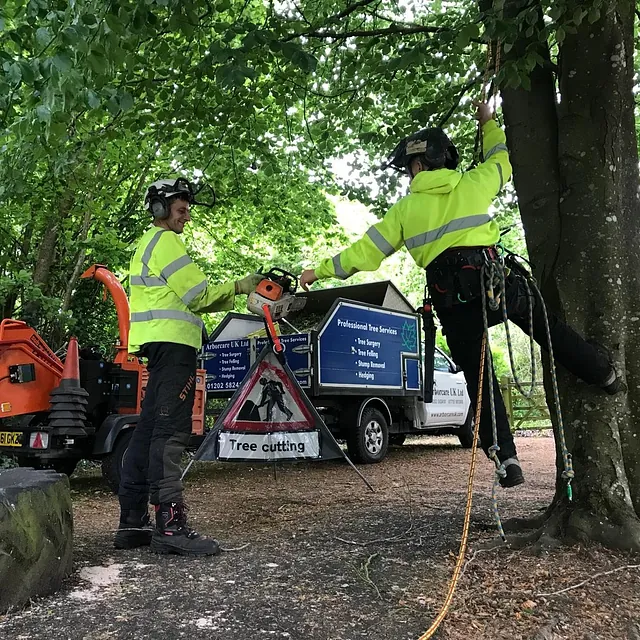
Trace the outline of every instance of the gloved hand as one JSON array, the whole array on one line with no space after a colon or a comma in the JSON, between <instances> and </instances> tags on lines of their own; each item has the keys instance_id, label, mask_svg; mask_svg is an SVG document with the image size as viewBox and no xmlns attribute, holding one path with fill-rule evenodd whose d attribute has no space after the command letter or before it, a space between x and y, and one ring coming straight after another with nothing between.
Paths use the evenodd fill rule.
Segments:
<instances>
[{"instance_id":1,"label":"gloved hand","mask_svg":"<svg viewBox=\"0 0 640 640\"><path fill-rule=\"evenodd\" d=\"M254 291L258 284L264 279L263 275L254 273L249 275L242 279L235 282L235 291L236 295L240 294L247 295Z\"/></svg>"}]
</instances>

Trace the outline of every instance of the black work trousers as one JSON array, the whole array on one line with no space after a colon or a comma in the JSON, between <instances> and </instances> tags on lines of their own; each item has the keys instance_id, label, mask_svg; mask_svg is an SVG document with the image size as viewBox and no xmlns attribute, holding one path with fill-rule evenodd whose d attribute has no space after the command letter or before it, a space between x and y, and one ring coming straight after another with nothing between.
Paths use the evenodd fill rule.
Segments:
<instances>
[{"instance_id":1,"label":"black work trousers","mask_svg":"<svg viewBox=\"0 0 640 640\"><path fill-rule=\"evenodd\" d=\"M144 346L143 353L148 359L149 376L139 421L134 430L122 469L119 496L121 510L145 510L149 501L154 505L171 502L182 502L182 489L180 459L190 439L195 391L195 380L197 364L197 353L195 348L180 344L164 343L150 343Z\"/></svg>"},{"instance_id":2,"label":"black work trousers","mask_svg":"<svg viewBox=\"0 0 640 640\"><path fill-rule=\"evenodd\" d=\"M437 283L430 278L429 287L434 305L453 360L464 372L471 401L474 408L477 400L482 339L484 329L481 294L464 303L445 306L443 296L434 289ZM547 311L551 341L556 362L589 384L602 384L611 373L611 366L606 355L589 343L569 326ZM508 318L529 336L530 334L529 304L533 304L533 338L544 350L549 351L543 313L543 303L536 297L530 298L522 276L512 273L506 279L506 304ZM504 403L495 373L493 383L499 451L498 456L502 462L517 454ZM487 373L485 368L479 438L486 454L493 443L493 433ZM493 327L503 321L502 307L496 311L491 311L487 306L488 324ZM477 286L470 287L480 291L480 269L475 271L478 279Z\"/></svg>"}]
</instances>

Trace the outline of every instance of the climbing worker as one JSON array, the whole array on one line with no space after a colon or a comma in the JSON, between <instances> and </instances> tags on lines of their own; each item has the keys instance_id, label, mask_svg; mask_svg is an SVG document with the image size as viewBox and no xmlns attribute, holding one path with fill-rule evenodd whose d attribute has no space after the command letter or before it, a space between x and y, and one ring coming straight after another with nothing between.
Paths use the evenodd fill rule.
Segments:
<instances>
[{"instance_id":1,"label":"climbing worker","mask_svg":"<svg viewBox=\"0 0 640 640\"><path fill-rule=\"evenodd\" d=\"M191 259L180 236L190 219L190 205L195 204L193 187L189 181L181 178L157 180L146 191L145 206L154 222L139 241L130 266L130 289L131 319L128 351L148 358L148 380L140 418L134 430L123 465L119 491L120 521L114 542L116 548L127 549L150 544L153 552L186 555L214 555L220 548L215 540L202 537L188 525L181 481L180 459L190 439L198 351L202 345L204 326L199 314L232 309L236 294L250 294L262 279L260 275L252 274L240 280L217 285L210 284L204 274ZM155 530L151 527L147 507L149 500L155 508Z\"/></svg>"},{"instance_id":2,"label":"climbing worker","mask_svg":"<svg viewBox=\"0 0 640 640\"><path fill-rule=\"evenodd\" d=\"M483 265L499 260L496 245L500 237L499 226L488 213L491 203L509 179L512 171L504 132L496 123L487 103L474 102L483 137L484 162L465 173L458 172L458 150L440 128L423 129L398 143L385 165L411 176L410 193L394 205L380 222L372 226L361 239L332 258L323 260L317 268L303 271L299 282L306 290L316 280L334 277L345 279L359 271L375 271L384 259L405 245L416 263L426 271L429 296L439 319L453 359L464 372L471 400L475 405L478 389L482 339L484 332L481 274L485 273ZM605 349L586 341L571 328L550 313L548 317L550 337L556 360L574 374L590 384L598 385L612 395L623 387ZM531 297L522 272L516 268L507 275L504 290L508 318L529 334L529 304L533 307L533 339L546 350L548 344L544 318L544 303ZM521 484L524 480L497 379L492 375L499 461L505 473L499 481L504 488ZM484 451L491 457L493 430L488 381L483 386L480 437ZM494 305L487 312L488 327L503 321L502 310Z\"/></svg>"}]
</instances>

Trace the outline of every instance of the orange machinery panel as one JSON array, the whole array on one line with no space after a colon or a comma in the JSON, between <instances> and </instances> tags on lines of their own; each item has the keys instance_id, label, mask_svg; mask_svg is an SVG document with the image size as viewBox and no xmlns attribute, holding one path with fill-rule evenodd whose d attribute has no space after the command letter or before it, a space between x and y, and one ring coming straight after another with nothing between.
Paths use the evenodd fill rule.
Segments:
<instances>
[{"instance_id":1,"label":"orange machinery panel","mask_svg":"<svg viewBox=\"0 0 640 640\"><path fill-rule=\"evenodd\" d=\"M196 379L195 394L192 418L192 435L204 435L205 427L206 390L206 371L202 369L198 369L196 372Z\"/></svg>"},{"instance_id":2,"label":"orange machinery panel","mask_svg":"<svg viewBox=\"0 0 640 640\"><path fill-rule=\"evenodd\" d=\"M63 370L63 363L47 345L34 329L30 328L25 322L8 319L0 321L0 418L4 418L49 410L50 392L59 385ZM35 378L32 382L12 383L9 379L9 366L34 364Z\"/></svg>"}]
</instances>

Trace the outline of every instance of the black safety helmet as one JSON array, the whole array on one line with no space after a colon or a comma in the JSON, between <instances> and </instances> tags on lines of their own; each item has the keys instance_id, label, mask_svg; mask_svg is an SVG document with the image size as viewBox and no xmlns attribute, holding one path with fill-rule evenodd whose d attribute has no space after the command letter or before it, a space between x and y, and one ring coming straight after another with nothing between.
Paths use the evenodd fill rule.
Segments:
<instances>
[{"instance_id":1,"label":"black safety helmet","mask_svg":"<svg viewBox=\"0 0 640 640\"><path fill-rule=\"evenodd\" d=\"M431 169L447 168L453 170L457 168L459 156L455 146L440 127L423 129L405 138L400 142L382 165L383 170L390 167L409 175L409 166L414 159L419 159Z\"/></svg>"}]
</instances>

